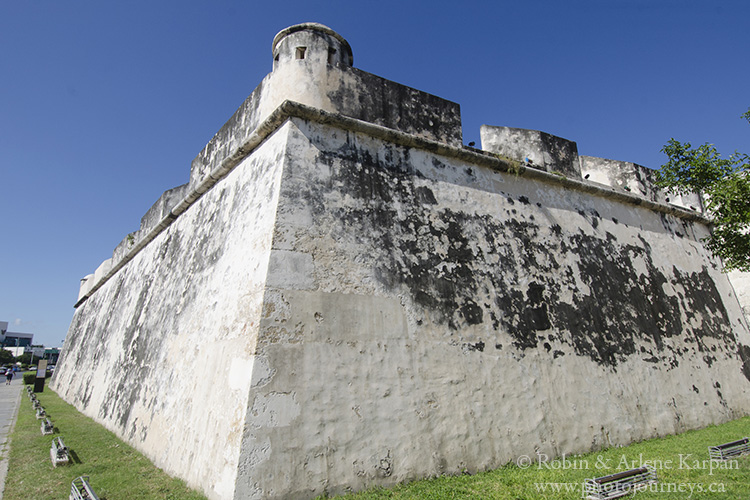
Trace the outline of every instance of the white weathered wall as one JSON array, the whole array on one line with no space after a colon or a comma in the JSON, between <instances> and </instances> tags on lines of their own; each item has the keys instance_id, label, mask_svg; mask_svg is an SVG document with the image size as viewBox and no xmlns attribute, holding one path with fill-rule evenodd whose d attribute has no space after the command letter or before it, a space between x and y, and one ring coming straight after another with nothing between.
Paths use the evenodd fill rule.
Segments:
<instances>
[{"instance_id":1,"label":"white weathered wall","mask_svg":"<svg viewBox=\"0 0 750 500\"><path fill-rule=\"evenodd\" d=\"M581 171L576 143L541 131L497 126L482 125L480 132L482 150L496 153L531 167L575 178L581 178Z\"/></svg>"},{"instance_id":2,"label":"white weathered wall","mask_svg":"<svg viewBox=\"0 0 750 500\"><path fill-rule=\"evenodd\" d=\"M305 498L439 474L495 468L520 455L576 453L726 421L750 412L750 338L729 281L699 242L708 229L703 225L650 209L604 190L574 189L564 178L537 173L505 174L457 148L448 155L387 142L382 137L341 128L348 122L325 118L327 125L292 117L77 309L53 384L60 395L146 453L156 464L216 499Z\"/></svg>"},{"instance_id":3,"label":"white weathered wall","mask_svg":"<svg viewBox=\"0 0 750 500\"><path fill-rule=\"evenodd\" d=\"M109 428L144 453L166 472L184 478L189 485L204 490L211 499L227 499L233 495L248 393L254 369L254 357L285 145L285 134L282 128L194 205L76 310L53 382L53 389L84 413Z\"/></svg>"},{"instance_id":4,"label":"white weathered wall","mask_svg":"<svg viewBox=\"0 0 750 500\"><path fill-rule=\"evenodd\" d=\"M743 311L748 324L750 324L750 272L731 271L728 275L737 296L737 298Z\"/></svg>"},{"instance_id":5,"label":"white weathered wall","mask_svg":"<svg viewBox=\"0 0 750 500\"><path fill-rule=\"evenodd\" d=\"M705 226L624 203L386 143L368 136L294 119L283 176L257 354L263 367L250 394L236 498L303 498L439 474L495 468L520 455L578 453L721 422L750 413L750 369L743 373L740 355L748 359L750 340L730 285L698 240L706 234Z\"/></svg>"},{"instance_id":6,"label":"white weathered wall","mask_svg":"<svg viewBox=\"0 0 750 500\"><path fill-rule=\"evenodd\" d=\"M327 31L315 28L280 40L278 49L286 55L193 162L190 184L167 192L146 215L132 245L127 237L93 279L85 281L52 386L61 396L141 450L159 466L215 499L306 498L439 474L495 468L520 455L576 453L721 422L750 413L750 337L729 280L699 242L708 232L701 215L659 205L655 192L633 189L647 180L641 167L617 173L623 162L593 161L590 171L618 190L580 181L575 143L532 131L483 128L490 154L462 147L459 105L339 64L328 64ZM543 169L505 173L495 153L521 155L529 144L542 152ZM305 61L291 58L298 42L314 51ZM508 150L501 137L514 138Z\"/></svg>"},{"instance_id":7,"label":"white weathered wall","mask_svg":"<svg viewBox=\"0 0 750 500\"><path fill-rule=\"evenodd\" d=\"M587 156L580 156L581 176L591 182L595 182L629 192L653 201L665 203L665 193L655 187L653 181L654 170L629 162L612 160Z\"/></svg>"}]
</instances>

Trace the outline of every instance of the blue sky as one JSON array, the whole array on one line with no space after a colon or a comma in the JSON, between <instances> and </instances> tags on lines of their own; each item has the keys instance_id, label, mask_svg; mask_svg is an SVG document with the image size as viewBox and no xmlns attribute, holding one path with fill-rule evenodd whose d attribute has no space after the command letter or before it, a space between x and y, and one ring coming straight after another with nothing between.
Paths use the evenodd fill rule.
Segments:
<instances>
[{"instance_id":1,"label":"blue sky","mask_svg":"<svg viewBox=\"0 0 750 500\"><path fill-rule=\"evenodd\" d=\"M271 68L271 42L277 31L299 22L316 21L332 27L352 44L355 67L460 103L466 143L479 140L479 126L485 124L536 129L576 141L580 154L630 161L656 168L665 160L659 149L672 137L685 141L714 143L726 156L734 150L750 153L750 126L738 117L750 107L750 2L745 0L542 0L441 2L437 1L287 1L283 2L134 0L128 2L25 0L0 0L0 235L0 320L9 321L11 331L34 333L36 342L59 346L72 318L80 278L94 271L128 232L138 229L140 218L165 190L187 182L191 161Z\"/></svg>"}]
</instances>

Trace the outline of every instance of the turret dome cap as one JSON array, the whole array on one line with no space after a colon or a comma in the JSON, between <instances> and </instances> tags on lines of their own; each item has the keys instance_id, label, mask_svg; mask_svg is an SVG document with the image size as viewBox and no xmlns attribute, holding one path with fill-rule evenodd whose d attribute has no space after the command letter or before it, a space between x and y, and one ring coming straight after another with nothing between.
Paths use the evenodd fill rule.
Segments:
<instances>
[{"instance_id":1,"label":"turret dome cap","mask_svg":"<svg viewBox=\"0 0 750 500\"><path fill-rule=\"evenodd\" d=\"M353 55L351 47L345 38L329 27L319 23L311 22L307 22L294 25L281 30L275 36L272 43L272 54L276 55L277 46L282 39L293 33L301 31L317 31L335 38L341 45L342 49L346 51L349 61L353 66Z\"/></svg>"}]
</instances>

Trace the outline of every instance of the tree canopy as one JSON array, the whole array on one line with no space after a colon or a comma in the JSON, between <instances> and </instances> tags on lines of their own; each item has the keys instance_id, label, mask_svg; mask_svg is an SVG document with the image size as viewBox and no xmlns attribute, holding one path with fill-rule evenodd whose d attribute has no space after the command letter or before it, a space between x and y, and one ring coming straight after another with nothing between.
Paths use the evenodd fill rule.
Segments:
<instances>
[{"instance_id":1,"label":"tree canopy","mask_svg":"<svg viewBox=\"0 0 750 500\"><path fill-rule=\"evenodd\" d=\"M706 240L706 246L710 251L723 260L725 270L733 270L750 271L750 156L736 152L727 158L722 158L714 146L707 143L695 148L689 143L681 143L673 138L660 150L668 156L668 161L656 173L656 182L658 186L680 194L693 193L703 193L707 213L714 223L711 234ZM750 109L741 116L750 123Z\"/></svg>"},{"instance_id":2,"label":"tree canopy","mask_svg":"<svg viewBox=\"0 0 750 500\"><path fill-rule=\"evenodd\" d=\"M11 352L4 349L0 349L0 365L4 365L9 364L15 361L15 359L12 353Z\"/></svg>"}]
</instances>

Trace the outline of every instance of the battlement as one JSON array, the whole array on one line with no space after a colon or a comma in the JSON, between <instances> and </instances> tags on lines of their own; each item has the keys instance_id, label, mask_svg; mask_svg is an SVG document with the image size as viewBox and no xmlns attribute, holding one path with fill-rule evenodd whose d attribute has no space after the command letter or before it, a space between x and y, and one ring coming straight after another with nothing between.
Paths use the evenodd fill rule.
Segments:
<instances>
[{"instance_id":1,"label":"battlement","mask_svg":"<svg viewBox=\"0 0 750 500\"><path fill-rule=\"evenodd\" d=\"M158 225L164 226L176 217L171 208L189 205L205 192L205 180L219 172L225 172L250 152L248 145L257 142L257 138L273 131L262 126L284 102L297 102L320 110L369 123L443 145L448 148L463 148L459 105L436 96L381 78L353 67L353 52L348 42L331 28L318 23L302 23L281 30L274 38L272 44L273 69L192 162L189 183L167 190L143 217L139 230L127 235L113 252L113 256L103 262L95 272L82 279L77 304L82 302L104 278L112 274ZM633 163L578 155L577 143L541 131L484 125L480 129L482 150L507 158L527 168L548 172L558 176L604 187L620 194L633 196L633 204L644 199L659 205L677 207L699 215L704 213L700 196L683 196L661 192L653 185L651 169Z\"/></svg>"},{"instance_id":2,"label":"battlement","mask_svg":"<svg viewBox=\"0 0 750 500\"><path fill-rule=\"evenodd\" d=\"M242 146L265 119L285 101L293 101L313 107L455 146L462 145L460 109L458 104L382 78L352 67L353 57L351 48L345 39L329 28L317 23L305 23L284 29L277 34L272 45L273 69L192 162L190 184L195 187L224 159L237 152L243 154Z\"/></svg>"},{"instance_id":3,"label":"battlement","mask_svg":"<svg viewBox=\"0 0 750 500\"><path fill-rule=\"evenodd\" d=\"M660 204L675 206L699 214L704 214L704 205L699 195L682 195L666 192L656 187L653 180L654 170L631 162L584 156L579 156L577 143L569 140L540 131L515 128L483 125L480 133L483 150L508 157L528 167L603 186Z\"/></svg>"}]
</instances>

